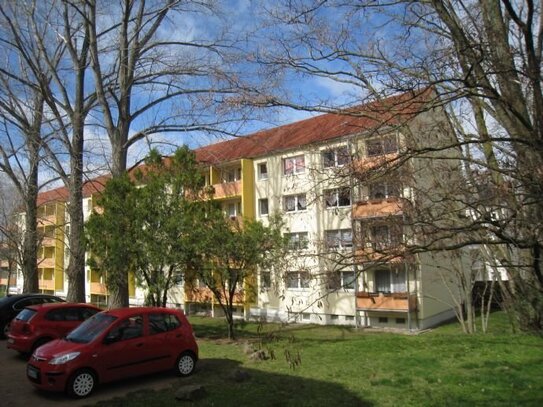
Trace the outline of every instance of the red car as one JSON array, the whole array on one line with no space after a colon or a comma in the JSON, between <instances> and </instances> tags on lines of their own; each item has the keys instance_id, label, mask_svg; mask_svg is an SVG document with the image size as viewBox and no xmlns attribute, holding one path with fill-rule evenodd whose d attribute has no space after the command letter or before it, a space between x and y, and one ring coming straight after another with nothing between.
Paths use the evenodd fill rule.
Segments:
<instances>
[{"instance_id":1,"label":"red car","mask_svg":"<svg viewBox=\"0 0 543 407\"><path fill-rule=\"evenodd\" d=\"M75 397L86 397L94 390L97 384L150 373L172 369L179 375L186 376L193 372L198 358L198 349L191 326L182 312L178 310L154 307L143 307L139 308L123 308L101 312L88 319L64 338L52 341L38 348L32 356L27 365L27 378L39 389L54 391L64 391Z\"/></svg>"},{"instance_id":2,"label":"red car","mask_svg":"<svg viewBox=\"0 0 543 407\"><path fill-rule=\"evenodd\" d=\"M102 310L90 304L78 303L62 303L47 303L29 306L23 309L15 318L11 323L8 335L7 347L22 353L31 353L40 346L54 339L61 338L78 326L84 321Z\"/></svg>"}]
</instances>

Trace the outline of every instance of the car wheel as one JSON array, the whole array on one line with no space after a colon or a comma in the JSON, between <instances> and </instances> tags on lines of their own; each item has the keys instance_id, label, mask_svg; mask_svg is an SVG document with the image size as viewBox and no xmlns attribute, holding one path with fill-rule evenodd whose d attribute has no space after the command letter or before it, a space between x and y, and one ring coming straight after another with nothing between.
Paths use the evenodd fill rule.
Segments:
<instances>
[{"instance_id":1,"label":"car wheel","mask_svg":"<svg viewBox=\"0 0 543 407\"><path fill-rule=\"evenodd\" d=\"M184 352L178 357L176 365L176 373L181 376L188 376L193 373L196 363L196 359L192 353L188 352Z\"/></svg>"},{"instance_id":2,"label":"car wheel","mask_svg":"<svg viewBox=\"0 0 543 407\"><path fill-rule=\"evenodd\" d=\"M93 372L87 369L84 369L77 371L73 374L68 382L67 389L67 393L71 396L77 398L81 398L86 397L91 394L94 389L96 385L96 378Z\"/></svg>"},{"instance_id":3,"label":"car wheel","mask_svg":"<svg viewBox=\"0 0 543 407\"><path fill-rule=\"evenodd\" d=\"M8 332L9 334L10 326L10 322L6 323L2 326L0 326L0 338L7 338Z\"/></svg>"}]
</instances>

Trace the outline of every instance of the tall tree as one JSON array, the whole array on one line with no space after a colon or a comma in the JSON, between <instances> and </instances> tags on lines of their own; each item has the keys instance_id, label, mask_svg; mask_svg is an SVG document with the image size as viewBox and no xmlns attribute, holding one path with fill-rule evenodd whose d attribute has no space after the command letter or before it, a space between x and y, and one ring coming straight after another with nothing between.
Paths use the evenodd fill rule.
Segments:
<instances>
[{"instance_id":1,"label":"tall tree","mask_svg":"<svg viewBox=\"0 0 543 407\"><path fill-rule=\"evenodd\" d=\"M224 54L232 45L222 38L221 20L214 18L215 8L213 1L191 1L165 0L154 2L124 0L118 3L107 6L94 0L90 0L85 3L89 10L86 18L90 49L91 65L95 83L100 114L97 120L104 129L111 144L111 172L114 177L119 177L126 171L128 150L138 141L152 137L156 133L214 130L220 123L211 112L224 96L233 92L227 70L228 64ZM190 19L199 20L202 16L217 23L212 29L201 33L204 38L194 38L192 34L183 32L178 23ZM120 276L116 284L110 286L110 306L128 306L128 280ZM113 22L109 19L110 15L119 16Z\"/></svg>"},{"instance_id":2,"label":"tall tree","mask_svg":"<svg viewBox=\"0 0 543 407\"><path fill-rule=\"evenodd\" d=\"M83 227L84 223L82 201L84 138L85 120L95 101L94 94L89 89L86 77L89 60L89 45L88 34L84 23L85 5L61 1L17 3L7 3L0 9L9 27L10 48L9 52L20 56L24 63L24 72L30 72L34 91L38 94L40 102L47 106L48 128L53 136L41 146L47 153L48 161L61 178L69 192L67 207L70 227L69 244L69 263L66 271L68 282L67 298L71 301L85 302L85 280L84 273L85 247L83 237ZM20 83L24 83L25 78L14 72L12 76ZM66 152L69 158L67 165L63 157Z\"/></svg>"},{"instance_id":3,"label":"tall tree","mask_svg":"<svg viewBox=\"0 0 543 407\"><path fill-rule=\"evenodd\" d=\"M296 99L285 100L279 95L267 95L256 100L259 105L285 105L300 109L319 111L338 111L338 105L349 105L374 100L399 92L430 87L434 94L422 110L429 111L442 106L446 108L457 139L433 149L427 145L409 146L402 158L415 157L446 161L459 151L464 162L463 173L467 180L443 200L435 200L437 210L421 215L421 221L410 226L428 236L413 247L413 251L459 250L475 244L492 252L500 265L507 268L511 310L515 320L525 329L543 330L543 278L540 261L541 245L542 177L533 175L543 163L541 64L543 38L541 4L531 0L517 1L454 0L421 2L403 1L302 1L296 2L286 1L267 9L270 21L264 33L270 41L254 57L269 68L268 73L315 80L317 92L305 92ZM492 200L481 196L477 177L483 172L491 175L484 180L492 185ZM334 98L317 97L323 88L335 92ZM420 188L419 196L431 197L432 191ZM452 219L451 213L468 214L467 218ZM403 129L408 138L416 136ZM353 109L342 114L357 114Z\"/></svg>"}]
</instances>

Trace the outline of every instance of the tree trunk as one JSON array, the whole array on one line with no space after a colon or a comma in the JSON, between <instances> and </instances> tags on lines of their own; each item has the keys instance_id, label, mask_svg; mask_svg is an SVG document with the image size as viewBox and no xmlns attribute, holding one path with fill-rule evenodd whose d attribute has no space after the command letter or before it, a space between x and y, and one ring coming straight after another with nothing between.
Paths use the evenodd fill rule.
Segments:
<instances>
[{"instance_id":1,"label":"tree trunk","mask_svg":"<svg viewBox=\"0 0 543 407\"><path fill-rule=\"evenodd\" d=\"M37 225L37 206L38 184L38 165L39 143L35 142L29 140L28 146L29 152L29 161L31 165L28 176L28 181L25 198L25 208L26 212L25 221L25 226L23 238L22 262L23 286L23 292L28 293L34 293L39 291L39 286L37 264L37 250L38 246Z\"/></svg>"},{"instance_id":2,"label":"tree trunk","mask_svg":"<svg viewBox=\"0 0 543 407\"><path fill-rule=\"evenodd\" d=\"M84 125L83 121L85 116L82 105L82 84L79 85L77 97L77 101L80 105L74 114L72 120L74 128L74 132L71 149L70 168L69 198L68 211L70 219L70 234L69 238L70 256L69 264L67 269L68 285L67 301L78 302L86 302L85 287L85 252L83 202L83 161L84 139ZM84 79L79 78L81 82Z\"/></svg>"}]
</instances>

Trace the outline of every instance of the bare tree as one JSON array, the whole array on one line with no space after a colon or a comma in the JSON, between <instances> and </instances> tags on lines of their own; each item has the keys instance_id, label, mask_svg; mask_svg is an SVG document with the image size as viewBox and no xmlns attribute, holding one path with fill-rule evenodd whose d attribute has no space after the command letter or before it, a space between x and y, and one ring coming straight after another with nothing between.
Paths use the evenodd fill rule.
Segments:
<instances>
[{"instance_id":1,"label":"bare tree","mask_svg":"<svg viewBox=\"0 0 543 407\"><path fill-rule=\"evenodd\" d=\"M14 26L12 16L2 4L0 7L4 65L0 70L0 111L1 129L0 137L2 141L0 145L0 170L9 177L21 199L23 206L20 210L25 213L22 249L21 267L24 278L23 291L28 292L38 292L37 255L38 238L37 233L37 198L39 190L39 168L44 140L43 132L44 112L45 100L27 63L27 55L12 52L23 40L23 32L18 36L12 35Z\"/></svg>"},{"instance_id":2,"label":"bare tree","mask_svg":"<svg viewBox=\"0 0 543 407\"><path fill-rule=\"evenodd\" d=\"M93 0L84 3L88 10L85 29L89 32L89 48L99 110L95 119L107 134L111 145L111 173L116 178L127 170L127 155L130 147L139 141L151 138L155 133L207 131L215 131L221 121L211 112L224 96L233 93L232 76L227 75L225 55L231 44L223 38L220 25L221 21L215 18L213 1L190 1L164 0L156 2L134 1L123 1L116 5L106 6ZM208 38L191 38L191 34L179 29L179 23L188 19L197 19L202 16L218 23ZM119 283L109 286L111 306L128 306L128 281L125 275L115 280ZM108 15L118 16L112 23Z\"/></svg>"},{"instance_id":3,"label":"bare tree","mask_svg":"<svg viewBox=\"0 0 543 407\"><path fill-rule=\"evenodd\" d=\"M318 89L348 89L334 98L318 98L319 93L311 92L286 100L279 95L261 95L250 102L263 106L280 105L315 111L337 111L342 107L382 98L398 92L431 88L433 93L421 111L445 107L455 137L436 147L428 143L410 145L391 167L396 168L408 158L446 162L453 156L463 161L463 182L454 182L448 195L438 194L421 186L415 186L417 199L428 202L425 213L420 210L408 221L410 229L427 238L410 241L413 253L462 250L475 245L496 257L499 264L507 269L509 284L503 285L511 314L522 328L540 331L543 327L541 248L542 177L538 174L543 162L541 67L543 36L540 4L529 0L514 2L507 0L495 1L457 0L417 2L405 1L309 1L283 2L276 6L267 6L268 24L263 32L270 41L254 57L267 68L270 75L300 75L314 79ZM481 196L479 176L486 173L484 180L493 192L490 198ZM404 127L399 127L409 139L417 136ZM356 115L356 109L351 109L340 113ZM391 126L388 119L380 127Z\"/></svg>"}]
</instances>

